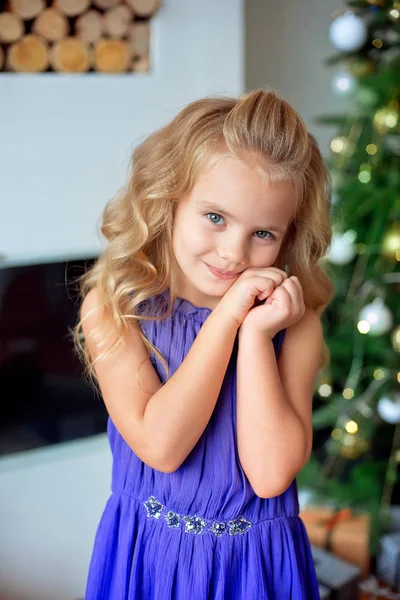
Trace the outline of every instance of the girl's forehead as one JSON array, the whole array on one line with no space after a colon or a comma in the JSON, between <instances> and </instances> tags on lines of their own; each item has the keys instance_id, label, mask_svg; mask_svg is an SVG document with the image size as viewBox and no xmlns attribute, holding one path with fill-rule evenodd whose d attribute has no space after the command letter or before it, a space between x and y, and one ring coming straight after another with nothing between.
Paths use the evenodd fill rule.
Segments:
<instances>
[{"instance_id":1,"label":"girl's forehead","mask_svg":"<svg viewBox=\"0 0 400 600\"><path fill-rule=\"evenodd\" d=\"M293 197L296 193L296 186L293 181L289 181L282 176L271 175L265 168L258 159L244 161L231 154L214 157L199 174L194 183L192 190L192 196L202 195L206 189L208 194L224 195L232 199L244 193L258 197L260 201L277 195Z\"/></svg>"},{"instance_id":2,"label":"girl's forehead","mask_svg":"<svg viewBox=\"0 0 400 600\"><path fill-rule=\"evenodd\" d=\"M255 151L247 150L243 150L240 154L236 155L228 151L211 155L199 169L194 182L193 188L203 187L209 185L229 185L229 181L243 182L257 186L262 190L269 188L269 191L285 188L292 190L298 195L298 184L288 170L279 165L271 166L266 157Z\"/></svg>"}]
</instances>

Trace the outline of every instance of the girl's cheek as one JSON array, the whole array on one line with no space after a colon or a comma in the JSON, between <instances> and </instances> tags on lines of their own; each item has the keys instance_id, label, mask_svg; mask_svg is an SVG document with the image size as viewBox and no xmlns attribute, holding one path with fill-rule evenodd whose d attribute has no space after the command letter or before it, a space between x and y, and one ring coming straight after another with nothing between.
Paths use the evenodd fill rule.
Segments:
<instances>
[{"instance_id":1,"label":"girl's cheek","mask_svg":"<svg viewBox=\"0 0 400 600\"><path fill-rule=\"evenodd\" d=\"M210 244L212 240L212 236L206 231L204 227L198 227L187 232L185 236L186 240L188 246L194 250L198 249L200 250L206 245Z\"/></svg>"}]
</instances>

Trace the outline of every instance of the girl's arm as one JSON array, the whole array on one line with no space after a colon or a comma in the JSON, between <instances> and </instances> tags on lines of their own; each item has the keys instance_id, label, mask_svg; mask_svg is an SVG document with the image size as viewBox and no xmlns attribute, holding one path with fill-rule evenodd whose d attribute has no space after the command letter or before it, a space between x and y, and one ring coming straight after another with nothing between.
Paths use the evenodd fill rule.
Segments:
<instances>
[{"instance_id":1,"label":"girl's arm","mask_svg":"<svg viewBox=\"0 0 400 600\"><path fill-rule=\"evenodd\" d=\"M146 464L160 471L171 472L179 467L194 447L207 425L214 409L228 365L239 325L235 319L217 306L206 319L181 365L168 381L162 386L148 356L148 352L137 331L132 332L131 339L94 365L100 389L109 414L118 430L129 446ZM81 319L87 317L82 325L84 334L92 357L97 357L97 350L89 335L98 320L99 300L97 290L93 288L82 302ZM113 329L112 321L106 314L102 323L105 336L112 339ZM136 375L140 365L139 384Z\"/></svg>"},{"instance_id":2,"label":"girl's arm","mask_svg":"<svg viewBox=\"0 0 400 600\"><path fill-rule=\"evenodd\" d=\"M244 470L256 494L264 498L275 497L287 489L297 474L308 461L312 447L312 401L314 385L320 362L322 342L322 327L320 319L315 311L307 308L305 314L298 322L287 329L284 342L277 361L272 340L264 333L240 327L237 369L237 428L239 456Z\"/></svg>"}]
</instances>

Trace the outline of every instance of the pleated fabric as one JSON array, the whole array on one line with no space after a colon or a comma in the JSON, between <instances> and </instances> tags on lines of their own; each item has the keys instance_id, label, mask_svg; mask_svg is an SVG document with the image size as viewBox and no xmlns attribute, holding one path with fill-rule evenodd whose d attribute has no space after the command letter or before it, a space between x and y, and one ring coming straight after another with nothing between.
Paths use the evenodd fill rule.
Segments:
<instances>
[{"instance_id":1,"label":"pleated fabric","mask_svg":"<svg viewBox=\"0 0 400 600\"><path fill-rule=\"evenodd\" d=\"M176 472L163 473L148 466L130 449L109 417L108 434L113 457L112 490L97 530L87 581L85 600L319 600L318 585L308 536L300 518L296 480L279 496L263 500L255 494L241 466L238 455L236 429L236 376L237 338L215 408L208 424L197 444ZM181 364L211 309L195 306L185 299L177 298L172 316L165 320L141 322L142 329L167 360L172 375ZM280 351L286 330L281 330L273 340L276 356ZM165 373L157 358L152 355L151 360L161 380L165 382ZM155 310L166 298L168 291L149 300Z\"/></svg>"}]
</instances>

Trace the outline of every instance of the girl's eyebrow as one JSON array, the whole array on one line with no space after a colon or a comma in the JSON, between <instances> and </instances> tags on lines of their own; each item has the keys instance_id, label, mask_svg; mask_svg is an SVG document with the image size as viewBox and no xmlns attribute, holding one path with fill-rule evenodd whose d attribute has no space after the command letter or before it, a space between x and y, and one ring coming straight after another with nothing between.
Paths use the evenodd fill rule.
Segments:
<instances>
[{"instance_id":1,"label":"girl's eyebrow","mask_svg":"<svg viewBox=\"0 0 400 600\"><path fill-rule=\"evenodd\" d=\"M235 217L223 208L214 203L211 203L207 201L198 201L198 207L204 209L208 209L235 220ZM265 230L272 231L280 233L284 236L285 230L280 227L276 225L271 225L269 226L261 226L256 229L261 230Z\"/></svg>"}]
</instances>

